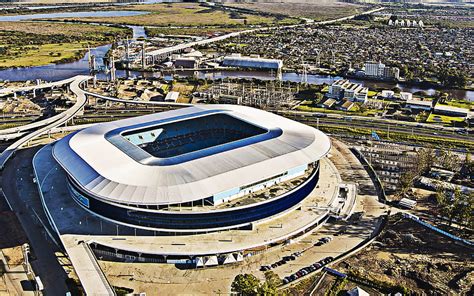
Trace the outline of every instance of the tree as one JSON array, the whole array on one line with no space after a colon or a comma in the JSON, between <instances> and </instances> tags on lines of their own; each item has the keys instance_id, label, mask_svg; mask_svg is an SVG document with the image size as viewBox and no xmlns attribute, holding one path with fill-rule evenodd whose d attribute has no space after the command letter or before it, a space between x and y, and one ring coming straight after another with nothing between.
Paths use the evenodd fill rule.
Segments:
<instances>
[{"instance_id":1,"label":"tree","mask_svg":"<svg viewBox=\"0 0 474 296\"><path fill-rule=\"evenodd\" d=\"M428 172L433 165L435 160L435 155L433 149L428 148L418 150L417 155L417 160L413 167L409 169L405 172L401 174L398 185L400 190L400 193L403 194L405 193L412 187L415 180L422 175Z\"/></svg>"},{"instance_id":2,"label":"tree","mask_svg":"<svg viewBox=\"0 0 474 296\"><path fill-rule=\"evenodd\" d=\"M442 167L452 171L457 170L458 170L460 165L460 161L459 157L454 154L449 150L440 150L437 159L437 163Z\"/></svg>"},{"instance_id":3,"label":"tree","mask_svg":"<svg viewBox=\"0 0 474 296\"><path fill-rule=\"evenodd\" d=\"M277 294L277 287L280 282L280 278L272 271L267 271L265 274L265 280L262 284L254 275L248 274L240 274L236 276L232 284L232 291L239 295L246 296L260 295L258 296L272 296Z\"/></svg>"},{"instance_id":4,"label":"tree","mask_svg":"<svg viewBox=\"0 0 474 296\"><path fill-rule=\"evenodd\" d=\"M462 192L457 186L453 189L446 188L441 186L438 186L436 197L437 202L439 206L439 210L441 215L448 218L450 224L455 220L458 224L466 226L472 228L474 225L474 193Z\"/></svg>"},{"instance_id":5,"label":"tree","mask_svg":"<svg viewBox=\"0 0 474 296\"><path fill-rule=\"evenodd\" d=\"M231 286L232 290L238 294L238 295L247 296L257 295L259 287L260 287L260 282L254 275L248 274L238 274L234 279Z\"/></svg>"},{"instance_id":6,"label":"tree","mask_svg":"<svg viewBox=\"0 0 474 296\"><path fill-rule=\"evenodd\" d=\"M467 82L467 78L466 73L453 69L444 67L439 70L438 74L438 78L441 83L445 86L450 87L463 87L465 86Z\"/></svg>"},{"instance_id":7,"label":"tree","mask_svg":"<svg viewBox=\"0 0 474 296\"><path fill-rule=\"evenodd\" d=\"M265 282L259 286L258 291L258 295L263 295L267 296L276 295L277 289L277 287L280 282L280 278L272 271L267 271L265 274Z\"/></svg>"}]
</instances>

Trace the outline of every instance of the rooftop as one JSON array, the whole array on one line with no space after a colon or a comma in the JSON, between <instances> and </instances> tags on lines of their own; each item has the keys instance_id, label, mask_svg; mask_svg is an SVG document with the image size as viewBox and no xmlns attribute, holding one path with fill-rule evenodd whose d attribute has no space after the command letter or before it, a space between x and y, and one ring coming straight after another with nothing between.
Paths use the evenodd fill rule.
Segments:
<instances>
[{"instance_id":1,"label":"rooftop","mask_svg":"<svg viewBox=\"0 0 474 296\"><path fill-rule=\"evenodd\" d=\"M53 154L56 159L82 190L100 199L131 205L161 205L181 203L204 199L227 190L244 186L319 160L326 155L330 148L330 142L327 136L313 128L268 112L252 108L232 105L197 105L192 107L100 124L69 135L55 144Z\"/></svg>"}]
</instances>

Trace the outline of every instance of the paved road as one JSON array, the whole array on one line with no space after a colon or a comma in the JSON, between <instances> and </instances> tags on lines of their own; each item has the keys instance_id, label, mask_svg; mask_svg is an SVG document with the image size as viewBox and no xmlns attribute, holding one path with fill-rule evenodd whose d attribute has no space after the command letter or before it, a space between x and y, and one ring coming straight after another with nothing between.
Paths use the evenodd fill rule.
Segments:
<instances>
[{"instance_id":1,"label":"paved road","mask_svg":"<svg viewBox=\"0 0 474 296\"><path fill-rule=\"evenodd\" d=\"M73 77L71 78L59 81L47 83L31 86L24 87L6 88L0 90L0 96L9 95L13 93L24 92L29 92L35 90L48 88L57 87L69 84L73 82L77 77ZM58 120L65 115L63 112L52 117L36 122L29 124L24 125L17 127L0 130L0 135L8 135L9 134L19 133L30 130L50 124ZM4 138L0 136L0 140Z\"/></svg>"},{"instance_id":2,"label":"paved road","mask_svg":"<svg viewBox=\"0 0 474 296\"><path fill-rule=\"evenodd\" d=\"M93 77L80 75L75 77L71 78L71 82L70 86L71 90L76 96L76 103L69 109L61 113L62 116L55 121L19 139L13 143L3 151L0 155L0 169L3 169L7 161L13 156L17 149L18 149L24 145L29 141L48 132L52 129L57 127L67 122L83 108L87 102L87 99L85 94L80 87L80 84L92 78Z\"/></svg>"},{"instance_id":3,"label":"paved road","mask_svg":"<svg viewBox=\"0 0 474 296\"><path fill-rule=\"evenodd\" d=\"M322 118L318 121L320 126L328 126L335 127L348 126L350 127L378 131L402 133L417 136L424 136L436 138L446 138L470 142L474 143L474 136L458 134L452 131L440 130L436 127L417 127L404 125L403 123L394 124L390 123L373 122L362 120L355 120L349 121L342 119L330 119ZM311 125L316 126L317 124L316 120L304 118L294 118L298 121Z\"/></svg>"},{"instance_id":4,"label":"paved road","mask_svg":"<svg viewBox=\"0 0 474 296\"><path fill-rule=\"evenodd\" d=\"M55 252L60 252L58 246L53 243L45 230L45 226L49 228L48 222L41 205L36 186L32 181L32 177L33 173L31 163L31 158L38 148L33 148L18 152L18 157L11 159L8 166L3 170L1 183L3 190L16 214L28 238L32 250L36 259L31 262L34 272L40 277L45 287L45 295L65 295L68 289L65 283L67 276L63 268L58 261Z\"/></svg>"},{"instance_id":5,"label":"paved road","mask_svg":"<svg viewBox=\"0 0 474 296\"><path fill-rule=\"evenodd\" d=\"M58 244L58 238L54 234L42 209L42 205L39 198L36 186L32 181L33 177L33 172L31 164L31 158L37 149L30 149L17 152L17 149L29 141L56 128L65 123L78 113L84 106L87 102L86 96L79 85L92 77L86 76L77 76L70 79L70 84L71 90L76 94L76 103L69 109L61 114L62 116L57 120L21 138L9 146L0 156L0 165L3 170L1 177L1 185L6 199L16 213L21 224L27 235L33 251L37 259L32 261L32 265L35 273L41 277L45 287L45 295L64 295L68 290L65 281L68 277L58 261L55 252L60 251ZM12 159L15 153L20 156ZM9 161L9 165L5 167L6 161Z\"/></svg>"}]
</instances>

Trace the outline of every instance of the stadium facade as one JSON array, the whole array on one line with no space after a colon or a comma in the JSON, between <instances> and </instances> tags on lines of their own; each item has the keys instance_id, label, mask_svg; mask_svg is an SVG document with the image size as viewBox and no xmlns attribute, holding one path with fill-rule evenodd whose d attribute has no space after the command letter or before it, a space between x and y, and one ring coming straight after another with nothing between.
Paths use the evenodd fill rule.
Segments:
<instances>
[{"instance_id":1,"label":"stadium facade","mask_svg":"<svg viewBox=\"0 0 474 296\"><path fill-rule=\"evenodd\" d=\"M69 135L53 144L53 156L67 174L69 191L73 199L85 209L96 215L111 221L133 227L166 232L180 232L199 233L230 229L241 229L252 228L254 224L278 217L295 209L316 187L319 177L319 160L329 152L330 146L329 138L321 132L308 126L262 110L234 105L198 105L191 107L97 125ZM283 183L286 190L280 190Z\"/></svg>"}]
</instances>

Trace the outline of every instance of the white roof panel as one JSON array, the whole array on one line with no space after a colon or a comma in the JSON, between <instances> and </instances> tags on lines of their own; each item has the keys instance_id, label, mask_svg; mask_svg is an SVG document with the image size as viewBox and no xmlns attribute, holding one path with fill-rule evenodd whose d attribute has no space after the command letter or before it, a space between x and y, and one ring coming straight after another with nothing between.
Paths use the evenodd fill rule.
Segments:
<instances>
[{"instance_id":1,"label":"white roof panel","mask_svg":"<svg viewBox=\"0 0 474 296\"><path fill-rule=\"evenodd\" d=\"M191 107L106 123L99 124L67 136L55 144L53 152L55 158L83 190L101 199L128 204L137 204L156 205L187 202L210 197L220 192L250 184L285 172L293 168L316 161L325 156L330 148L329 138L321 132L311 127L265 111L248 107L232 105L197 105ZM177 156L171 157L172 161L155 157L127 141L118 131L127 131L140 125L155 125L212 114L225 114L268 130L261 139L242 140L244 144L237 145L233 142ZM267 136L273 132L272 137Z\"/></svg>"}]
</instances>

